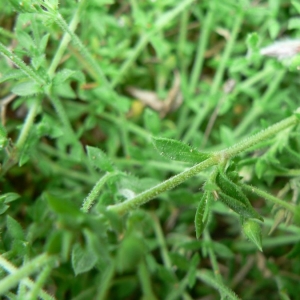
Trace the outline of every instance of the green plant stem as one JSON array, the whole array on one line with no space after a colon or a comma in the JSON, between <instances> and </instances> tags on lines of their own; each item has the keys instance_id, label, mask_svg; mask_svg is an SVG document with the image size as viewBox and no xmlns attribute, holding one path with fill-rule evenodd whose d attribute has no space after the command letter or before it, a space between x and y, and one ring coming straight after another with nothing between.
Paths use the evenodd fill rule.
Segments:
<instances>
[{"instance_id":1,"label":"green plant stem","mask_svg":"<svg viewBox=\"0 0 300 300\"><path fill-rule=\"evenodd\" d=\"M101 276L101 283L98 289L98 292L96 297L94 298L97 300L102 300L107 299L106 296L112 283L113 278L115 274L115 264L113 260L111 260L111 261L103 272Z\"/></svg>"},{"instance_id":2,"label":"green plant stem","mask_svg":"<svg viewBox=\"0 0 300 300\"><path fill-rule=\"evenodd\" d=\"M258 83L265 82L266 80L270 80L270 76L274 74L275 71L273 67L271 67L268 65L262 70L258 72L252 76L248 78L244 81L239 84L233 91L234 92L230 93L231 98L237 99L238 101L238 98L236 98L240 92L242 92L248 89L252 86Z\"/></svg>"},{"instance_id":3,"label":"green plant stem","mask_svg":"<svg viewBox=\"0 0 300 300\"><path fill-rule=\"evenodd\" d=\"M162 229L160 225L158 217L154 214L156 213L152 213L151 216L154 222L153 221L153 225L156 237L158 242L161 249L161 255L165 266L170 270L172 269L172 265L170 257L168 251L166 243Z\"/></svg>"},{"instance_id":4,"label":"green plant stem","mask_svg":"<svg viewBox=\"0 0 300 300\"><path fill-rule=\"evenodd\" d=\"M177 173L181 172L190 167L190 164L184 163L180 163L174 162L174 164L166 161L161 161L157 160L157 161L152 160L148 160L147 162L147 166L155 168L159 170L167 171ZM143 166L144 162L143 161L125 158L118 158L113 160L116 164L121 165L139 166ZM207 175L203 175L199 174L199 178L205 179Z\"/></svg>"},{"instance_id":5,"label":"green plant stem","mask_svg":"<svg viewBox=\"0 0 300 300\"><path fill-rule=\"evenodd\" d=\"M243 20L243 14L239 13L236 17L235 23L234 23L231 35L229 40L225 48L220 65L219 65L211 87L209 99L205 99L204 108L199 109L189 129L185 135L183 139L184 142L189 142L195 134L202 122L206 115L210 112L211 108L215 106L216 99L214 99L221 85L223 77L227 62L234 47L237 36Z\"/></svg>"},{"instance_id":6,"label":"green plant stem","mask_svg":"<svg viewBox=\"0 0 300 300\"><path fill-rule=\"evenodd\" d=\"M152 36L162 29L162 28L168 24L189 5L195 0L185 0L181 2L181 3L171 10L162 15L155 23L152 30L148 32L144 32L131 53L130 57L123 63L117 75L112 82L112 87L115 87L120 81L136 59L142 50L147 44Z\"/></svg>"},{"instance_id":7,"label":"green plant stem","mask_svg":"<svg viewBox=\"0 0 300 300\"><path fill-rule=\"evenodd\" d=\"M212 6L207 13L200 31L199 32L198 45L196 55L196 60L193 66L190 82L188 89L188 94L190 98L195 94L197 85L199 84L200 77L202 70L205 57L205 50L206 50L213 21L213 15L214 15ZM178 138L181 137L183 131L185 127L186 121L189 113L189 109L188 105L184 105L179 116L178 125ZM180 61L184 61L183 57ZM178 44L181 45L182 42Z\"/></svg>"},{"instance_id":8,"label":"green plant stem","mask_svg":"<svg viewBox=\"0 0 300 300\"><path fill-rule=\"evenodd\" d=\"M217 164L218 160L216 157L212 157L197 165L165 181L150 189L145 191L133 198L125 201L122 203L110 206L108 206L108 210L114 211L120 214L123 214L138 207L143 204L147 203L150 200L156 197L160 194L173 188L207 168Z\"/></svg>"},{"instance_id":9,"label":"green plant stem","mask_svg":"<svg viewBox=\"0 0 300 300\"><path fill-rule=\"evenodd\" d=\"M198 43L196 57L191 74L189 89L189 94L192 95L195 93L197 85L198 85L200 79L200 75L202 71L204 61L205 57L205 51L207 47L211 29L212 27L213 21L213 17L215 14L215 10L211 7L210 6L209 10L206 15L201 27L199 31Z\"/></svg>"},{"instance_id":10,"label":"green plant stem","mask_svg":"<svg viewBox=\"0 0 300 300\"><path fill-rule=\"evenodd\" d=\"M27 287L33 288L34 284L31 280L27 278L30 274L37 272L42 267L52 262L54 258L50 257L46 254L42 254L29 262L25 264L25 265L18 269L0 255L0 266L11 274L4 278L0 282L0 295L2 295L18 284L21 280ZM51 296L47 293L41 290L39 294L42 299L50 300L54 300L55 298Z\"/></svg>"},{"instance_id":11,"label":"green plant stem","mask_svg":"<svg viewBox=\"0 0 300 300\"><path fill-rule=\"evenodd\" d=\"M247 130L248 130L250 125L256 122L254 122L259 116L265 112L264 106L265 107L267 107L267 102L271 100L271 98L276 90L278 89L278 87L284 76L286 71L285 70L281 70L271 82L268 86L268 88L265 93L263 97L253 105L251 110L247 113L246 117L243 120L238 126L234 132L235 137L239 137L240 136Z\"/></svg>"},{"instance_id":12,"label":"green plant stem","mask_svg":"<svg viewBox=\"0 0 300 300\"><path fill-rule=\"evenodd\" d=\"M57 11L54 15L55 22L59 25L64 32L69 34L74 45L85 58L87 61L89 65L95 72L97 76L97 78L96 78L98 82L102 82L105 86L111 89L110 83L109 82L101 68L98 63L83 44L77 35L73 32L72 32L63 18Z\"/></svg>"},{"instance_id":13,"label":"green plant stem","mask_svg":"<svg viewBox=\"0 0 300 300\"><path fill-rule=\"evenodd\" d=\"M93 203L104 185L107 181L110 178L116 175L118 173L114 172L110 172L112 173L107 173L102 177L99 180L95 185L89 194L84 200L81 209L83 212L87 213L93 204Z\"/></svg>"},{"instance_id":14,"label":"green plant stem","mask_svg":"<svg viewBox=\"0 0 300 300\"><path fill-rule=\"evenodd\" d=\"M0 28L0 36L2 36L6 38L13 39L15 38L15 35L11 32L1 27Z\"/></svg>"},{"instance_id":15,"label":"green plant stem","mask_svg":"<svg viewBox=\"0 0 300 300\"><path fill-rule=\"evenodd\" d=\"M210 271L206 270L198 270L195 276L203 282L216 289L220 292L220 294L224 295L228 297L227 299L235 300L239 300L240 298L231 290L226 286L223 284L219 282L212 276Z\"/></svg>"},{"instance_id":16,"label":"green plant stem","mask_svg":"<svg viewBox=\"0 0 300 300\"><path fill-rule=\"evenodd\" d=\"M123 126L123 125L122 121L126 122L126 126L127 130L137 135L142 138L148 142L152 141L151 140L151 135L145 130L139 126L131 122L129 122L125 119L126 120L121 120L118 117L108 113L102 112L104 113L99 114L100 116L109 121L114 123L119 126Z\"/></svg>"},{"instance_id":17,"label":"green plant stem","mask_svg":"<svg viewBox=\"0 0 300 300\"><path fill-rule=\"evenodd\" d=\"M152 300L157 300L157 299L154 294L151 284L150 276L146 264L144 260L143 260L139 263L138 268L138 272L139 280L141 284L141 288L143 292L143 299Z\"/></svg>"},{"instance_id":18,"label":"green plant stem","mask_svg":"<svg viewBox=\"0 0 300 300\"><path fill-rule=\"evenodd\" d=\"M36 82L42 86L46 84L46 83L32 68L27 65L16 55L9 50L0 42L0 53L2 53L2 55L6 57L10 60L31 79Z\"/></svg>"},{"instance_id":19,"label":"green plant stem","mask_svg":"<svg viewBox=\"0 0 300 300\"><path fill-rule=\"evenodd\" d=\"M19 136L15 145L15 147L10 155L10 158L3 165L0 172L2 176L14 165L15 165L18 160L19 155L26 141L31 129L33 124L40 105L40 100L41 99L37 98L32 102L21 130Z\"/></svg>"},{"instance_id":20,"label":"green plant stem","mask_svg":"<svg viewBox=\"0 0 300 300\"><path fill-rule=\"evenodd\" d=\"M208 244L208 253L212 267L216 280L222 283L222 277L220 273L220 271L215 254L212 247L212 243L211 238L208 231L206 229L204 232L204 239Z\"/></svg>"},{"instance_id":21,"label":"green plant stem","mask_svg":"<svg viewBox=\"0 0 300 300\"><path fill-rule=\"evenodd\" d=\"M0 53L1 53L9 59L17 66L27 75L33 80L42 86L46 85L46 82L37 74L36 74L34 70L28 66L17 56L10 51L1 43L0 44ZM66 113L60 101L56 96L52 95L48 92L47 94L58 114L60 119L64 126L67 132L66 132L69 137L70 138L77 142L78 142L74 132L72 128ZM20 143L24 142L23 138L23 134L22 138L19 143Z\"/></svg>"},{"instance_id":22,"label":"green plant stem","mask_svg":"<svg viewBox=\"0 0 300 300\"><path fill-rule=\"evenodd\" d=\"M75 144L78 143L78 140L73 129L71 125L67 114L60 100L57 96L52 94L48 94L48 96L57 113L60 120L65 129L66 132L64 133L66 134L68 139L73 141Z\"/></svg>"},{"instance_id":23,"label":"green plant stem","mask_svg":"<svg viewBox=\"0 0 300 300\"><path fill-rule=\"evenodd\" d=\"M254 193L259 196L275 204L277 204L285 208L291 212L294 213L295 209L295 207L285 201L281 200L281 199L270 194L264 191L263 191L256 187L245 184L241 184L242 188L250 192Z\"/></svg>"},{"instance_id":24,"label":"green plant stem","mask_svg":"<svg viewBox=\"0 0 300 300\"><path fill-rule=\"evenodd\" d=\"M224 157L231 158L239 154L249 148L255 145L268 139L274 135L298 123L298 121L297 117L293 115L293 116L287 118L273 125L272 125L265 129L255 134L250 137L245 139L239 143L224 150L219 153L223 153Z\"/></svg>"},{"instance_id":25,"label":"green plant stem","mask_svg":"<svg viewBox=\"0 0 300 300\"><path fill-rule=\"evenodd\" d=\"M288 245L292 245L296 244L300 242L300 236L299 234L296 234L292 235L285 235L268 237L264 237L264 238L262 242L262 247L265 251L268 247L273 249L282 246ZM239 242L235 242L232 246L233 251L240 252L248 252L257 251L257 247L253 244L248 241L237 241Z\"/></svg>"},{"instance_id":26,"label":"green plant stem","mask_svg":"<svg viewBox=\"0 0 300 300\"><path fill-rule=\"evenodd\" d=\"M40 100L42 99L36 98L38 99L34 99L30 107L28 112L23 126L15 145L18 150L22 150L21 149L25 143L31 128L33 124L40 105Z\"/></svg>"},{"instance_id":27,"label":"green plant stem","mask_svg":"<svg viewBox=\"0 0 300 300\"><path fill-rule=\"evenodd\" d=\"M189 12L186 8L181 15L180 23L180 27L179 34L177 51L177 55L180 65L180 70L181 76L183 73L186 74L187 60L185 56L184 49L187 42L188 22L189 16Z\"/></svg>"},{"instance_id":28,"label":"green plant stem","mask_svg":"<svg viewBox=\"0 0 300 300\"><path fill-rule=\"evenodd\" d=\"M213 153L211 157L204 161L192 167L149 189L145 191L133 198L118 204L108 206L108 209L116 212L120 214L123 214L138 207L156 197L160 194L173 188L199 173L200 172L212 166L216 165L234 157L235 156L247 150L253 146L269 138L283 130L298 123L297 117L293 115L294 116L289 117L246 139L235 145L225 149L219 152Z\"/></svg>"},{"instance_id":29,"label":"green plant stem","mask_svg":"<svg viewBox=\"0 0 300 300\"><path fill-rule=\"evenodd\" d=\"M131 157L130 153L130 149L129 134L127 125L128 123L124 115L124 113L120 112L119 113L119 119L122 124L119 128L121 134L121 138L123 149L124 155L126 158L130 158Z\"/></svg>"},{"instance_id":30,"label":"green plant stem","mask_svg":"<svg viewBox=\"0 0 300 300\"><path fill-rule=\"evenodd\" d=\"M150 34L148 33L149 34L144 33L144 35L140 37L140 38L133 50L130 56L122 65L119 70L118 75L116 75L112 82L112 87L113 87L117 86L125 74L134 62L140 53L147 44L148 43L150 38Z\"/></svg>"},{"instance_id":31,"label":"green plant stem","mask_svg":"<svg viewBox=\"0 0 300 300\"><path fill-rule=\"evenodd\" d=\"M68 33L70 32L74 33L78 25L80 20L79 16L80 16L81 9L85 0L81 0L83 1L80 1L76 11L68 27L69 28L69 32L65 32L58 49L57 50L53 58L50 66L47 73L51 79L54 75L56 69L71 39L71 35Z\"/></svg>"},{"instance_id":32,"label":"green plant stem","mask_svg":"<svg viewBox=\"0 0 300 300\"><path fill-rule=\"evenodd\" d=\"M33 287L32 288L26 296L25 300L30 300L39 298L38 297L38 296L42 290L43 285L47 279L52 269L51 266L47 265L44 269L39 275L35 282Z\"/></svg>"}]
</instances>

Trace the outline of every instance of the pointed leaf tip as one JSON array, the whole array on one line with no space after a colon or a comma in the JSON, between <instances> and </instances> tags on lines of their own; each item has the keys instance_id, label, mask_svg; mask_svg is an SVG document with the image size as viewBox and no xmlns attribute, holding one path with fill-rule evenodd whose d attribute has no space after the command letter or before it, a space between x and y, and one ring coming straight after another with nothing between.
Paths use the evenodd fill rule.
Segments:
<instances>
[{"instance_id":1,"label":"pointed leaf tip","mask_svg":"<svg viewBox=\"0 0 300 300\"><path fill-rule=\"evenodd\" d=\"M261 226L255 221L250 219L246 219L243 223L242 225L243 231L245 235L250 241L254 243L257 248L262 252L262 239Z\"/></svg>"}]
</instances>

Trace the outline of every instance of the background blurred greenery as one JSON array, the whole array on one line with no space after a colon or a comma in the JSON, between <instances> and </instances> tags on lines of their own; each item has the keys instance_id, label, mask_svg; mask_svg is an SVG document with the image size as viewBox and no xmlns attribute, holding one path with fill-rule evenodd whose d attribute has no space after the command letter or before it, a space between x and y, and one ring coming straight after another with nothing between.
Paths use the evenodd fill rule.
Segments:
<instances>
[{"instance_id":1,"label":"background blurred greenery","mask_svg":"<svg viewBox=\"0 0 300 300\"><path fill-rule=\"evenodd\" d=\"M0 60L1 136L0 145L1 171L0 192L1 208L1 277L0 290L6 299L53 299L41 291L41 287L59 299L216 299L222 298L237 299L231 289L243 299L298 299L300 273L299 254L300 229L294 225L279 225L287 216L285 211L249 194L251 202L263 217L263 253L242 235L239 217L217 200L211 205L212 212L207 229L200 240L196 240L194 222L197 205L203 194L202 186L209 174L208 170L122 218L106 211L104 207L123 201L188 168L191 164L170 160L159 155L151 143L151 136L180 140L198 149L208 151L220 150L292 114L299 105L299 91L298 56L283 60L260 55L260 49L278 40L297 39L299 35L299 4L295 1L276 0L262 1L239 0L207 1L116 1L94 0L77 2L69 0L59 2L58 11L76 36L70 38L57 14L56 1L46 1L42 9L37 1L11 1L9 6L5 1L0 1L0 42L32 69L35 79L18 68L4 55ZM256 186L292 203L297 204L299 191L299 133L291 130L283 132L249 154L244 154L234 159L239 174L246 183ZM83 201L101 178L103 183L89 214L80 211ZM22 265L32 262L31 270L10 278L11 290L7 284L6 260L21 270ZM25 278L32 273L35 284L28 288ZM279 226L268 236L273 225ZM113 170L113 176L104 177ZM36 265L34 258L42 259Z\"/></svg>"}]
</instances>

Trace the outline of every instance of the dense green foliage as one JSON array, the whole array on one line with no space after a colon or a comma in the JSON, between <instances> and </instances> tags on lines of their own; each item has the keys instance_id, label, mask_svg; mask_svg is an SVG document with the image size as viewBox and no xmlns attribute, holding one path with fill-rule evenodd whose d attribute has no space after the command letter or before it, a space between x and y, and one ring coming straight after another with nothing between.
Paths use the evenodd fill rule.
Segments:
<instances>
[{"instance_id":1,"label":"dense green foliage","mask_svg":"<svg viewBox=\"0 0 300 300\"><path fill-rule=\"evenodd\" d=\"M5 299L31 300L36 299L142 299L146 300L165 299L295 299L299 298L300 214L299 200L300 182L299 94L300 44L298 38L300 30L298 1L272 0L161 1L63 0L0 0L0 233L0 294Z\"/></svg>"}]
</instances>

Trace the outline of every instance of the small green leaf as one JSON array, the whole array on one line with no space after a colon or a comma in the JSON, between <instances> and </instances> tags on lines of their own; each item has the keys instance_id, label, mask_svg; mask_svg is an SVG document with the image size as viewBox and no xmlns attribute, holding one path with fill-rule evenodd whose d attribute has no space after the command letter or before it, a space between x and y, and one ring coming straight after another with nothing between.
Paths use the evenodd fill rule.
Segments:
<instances>
[{"instance_id":1,"label":"small green leaf","mask_svg":"<svg viewBox=\"0 0 300 300\"><path fill-rule=\"evenodd\" d=\"M279 23L277 19L271 18L273 19L269 19L268 24L268 28L271 39L273 40L277 38L281 28L281 23Z\"/></svg>"},{"instance_id":2,"label":"small green leaf","mask_svg":"<svg viewBox=\"0 0 300 300\"><path fill-rule=\"evenodd\" d=\"M298 242L299 243L295 244L288 254L285 256L290 259L295 258L296 258L300 257L300 243Z\"/></svg>"},{"instance_id":3,"label":"small green leaf","mask_svg":"<svg viewBox=\"0 0 300 300\"><path fill-rule=\"evenodd\" d=\"M249 206L226 194L222 192L218 192L219 198L220 200L230 208L241 216L247 218L254 218L263 221L263 218L255 211L251 205Z\"/></svg>"},{"instance_id":4,"label":"small green leaf","mask_svg":"<svg viewBox=\"0 0 300 300\"><path fill-rule=\"evenodd\" d=\"M60 230L61 231L55 231L51 233L50 237L48 237L46 247L45 247L48 254L52 254L55 255L60 253L61 251L63 240L64 231Z\"/></svg>"},{"instance_id":5,"label":"small green leaf","mask_svg":"<svg viewBox=\"0 0 300 300\"><path fill-rule=\"evenodd\" d=\"M293 2L292 0L292 5L294 6L298 13L300 13L300 3L299 2L294 0Z\"/></svg>"},{"instance_id":6,"label":"small green leaf","mask_svg":"<svg viewBox=\"0 0 300 300\"><path fill-rule=\"evenodd\" d=\"M230 248L223 244L218 242L213 242L212 245L213 249L217 256L223 258L227 259L231 259L235 257L234 253L230 250Z\"/></svg>"},{"instance_id":7,"label":"small green leaf","mask_svg":"<svg viewBox=\"0 0 300 300\"><path fill-rule=\"evenodd\" d=\"M74 78L78 80L79 82L83 82L85 78L84 79L84 74L81 72L68 69L64 69L57 73L53 79L53 85L59 85L66 81L66 80L70 78Z\"/></svg>"},{"instance_id":8,"label":"small green leaf","mask_svg":"<svg viewBox=\"0 0 300 300\"><path fill-rule=\"evenodd\" d=\"M253 51L257 51L259 47L258 48L259 41L259 37L257 33L255 31L254 33L248 34L247 39L247 45L249 49L249 50Z\"/></svg>"},{"instance_id":9,"label":"small green leaf","mask_svg":"<svg viewBox=\"0 0 300 300\"><path fill-rule=\"evenodd\" d=\"M221 169L216 178L216 181L221 190L226 194L235 199L241 202L247 206L251 206L251 204L246 196L243 192L241 188L236 184L229 179L225 173L224 173Z\"/></svg>"},{"instance_id":10,"label":"small green leaf","mask_svg":"<svg viewBox=\"0 0 300 300\"><path fill-rule=\"evenodd\" d=\"M146 108L143 114L144 123L146 128L153 134L159 134L161 130L161 121L159 117L158 113L148 108Z\"/></svg>"},{"instance_id":11,"label":"small green leaf","mask_svg":"<svg viewBox=\"0 0 300 300\"><path fill-rule=\"evenodd\" d=\"M259 158L255 165L255 172L258 178L261 179L263 175L264 175L266 171L269 167L268 163L267 162L264 158L260 158L260 160Z\"/></svg>"},{"instance_id":12,"label":"small green leaf","mask_svg":"<svg viewBox=\"0 0 300 300\"><path fill-rule=\"evenodd\" d=\"M27 50L31 50L35 48L35 44L32 38L26 31L22 30L16 30L16 36L19 42L22 46L24 48Z\"/></svg>"},{"instance_id":13,"label":"small green leaf","mask_svg":"<svg viewBox=\"0 0 300 300\"><path fill-rule=\"evenodd\" d=\"M79 244L78 243L73 246L72 253L72 266L74 271L76 275L86 272L90 270L94 267L96 263L98 258L96 252L95 254L94 250L89 247L84 248Z\"/></svg>"},{"instance_id":14,"label":"small green leaf","mask_svg":"<svg viewBox=\"0 0 300 300\"><path fill-rule=\"evenodd\" d=\"M201 152L196 149L192 148L186 144L183 143L179 141L165 138L158 138L154 137L153 142L154 146L161 155L173 160L175 160L194 163L199 163L211 157L210 153Z\"/></svg>"},{"instance_id":15,"label":"small green leaf","mask_svg":"<svg viewBox=\"0 0 300 300\"><path fill-rule=\"evenodd\" d=\"M44 53L50 36L49 32L48 34L45 34L41 39L37 46L38 46L40 53Z\"/></svg>"},{"instance_id":16,"label":"small green leaf","mask_svg":"<svg viewBox=\"0 0 300 300\"><path fill-rule=\"evenodd\" d=\"M195 224L196 234L196 238L199 239L203 231L204 230L208 220L208 205L207 205L212 199L213 198L211 192L206 191L203 195L198 205L198 206L195 217Z\"/></svg>"},{"instance_id":17,"label":"small green leaf","mask_svg":"<svg viewBox=\"0 0 300 300\"><path fill-rule=\"evenodd\" d=\"M68 200L60 198L57 197L48 193L44 193L44 198L45 196L51 209L56 213L60 215L72 217L75 220L73 221L77 220L79 221L84 219L85 218L85 214L80 211L74 204Z\"/></svg>"},{"instance_id":18,"label":"small green leaf","mask_svg":"<svg viewBox=\"0 0 300 300\"><path fill-rule=\"evenodd\" d=\"M0 203L0 215L4 213L8 210L9 206L3 203Z\"/></svg>"},{"instance_id":19,"label":"small green leaf","mask_svg":"<svg viewBox=\"0 0 300 300\"><path fill-rule=\"evenodd\" d=\"M22 1L18 0L9 0L9 2L14 9L18 12L23 13L32 13L37 12L37 10L35 6L36 4L34 1L30 0L26 0Z\"/></svg>"},{"instance_id":20,"label":"small green leaf","mask_svg":"<svg viewBox=\"0 0 300 300\"><path fill-rule=\"evenodd\" d=\"M294 223L298 226L300 226L300 206L296 206L294 210Z\"/></svg>"},{"instance_id":21,"label":"small green leaf","mask_svg":"<svg viewBox=\"0 0 300 300\"><path fill-rule=\"evenodd\" d=\"M7 225L7 229L11 237L16 240L20 240L24 241L25 240L25 236L23 230L21 226L16 220L9 216L7 216L6 223Z\"/></svg>"},{"instance_id":22,"label":"small green leaf","mask_svg":"<svg viewBox=\"0 0 300 300\"><path fill-rule=\"evenodd\" d=\"M103 151L97 148L89 146L86 146L88 156L89 160L93 166L100 169L104 171L110 172L114 170L114 168L111 162Z\"/></svg>"},{"instance_id":23,"label":"small green leaf","mask_svg":"<svg viewBox=\"0 0 300 300\"><path fill-rule=\"evenodd\" d=\"M142 258L146 251L146 248L141 238L133 234L130 235L125 237L122 242L118 250L116 258L117 270L121 272L127 271L135 269L138 264L138 263Z\"/></svg>"},{"instance_id":24,"label":"small green leaf","mask_svg":"<svg viewBox=\"0 0 300 300\"><path fill-rule=\"evenodd\" d=\"M294 113L294 114L297 118L298 121L300 121L300 108L298 108Z\"/></svg>"},{"instance_id":25,"label":"small green leaf","mask_svg":"<svg viewBox=\"0 0 300 300\"><path fill-rule=\"evenodd\" d=\"M295 18L289 18L288 23L288 29L290 30L295 29L299 29L300 27L300 19L297 17L293 17Z\"/></svg>"},{"instance_id":26,"label":"small green leaf","mask_svg":"<svg viewBox=\"0 0 300 300\"><path fill-rule=\"evenodd\" d=\"M105 216L109 222L112 229L116 231L119 235L123 230L123 224L122 220L119 215L115 212L107 210L105 206L99 205L97 207L99 212Z\"/></svg>"},{"instance_id":27,"label":"small green leaf","mask_svg":"<svg viewBox=\"0 0 300 300\"><path fill-rule=\"evenodd\" d=\"M220 136L223 144L227 147L232 146L236 141L235 142L235 137L232 130L228 127L224 125L221 125L220 132Z\"/></svg>"},{"instance_id":28,"label":"small green leaf","mask_svg":"<svg viewBox=\"0 0 300 300\"><path fill-rule=\"evenodd\" d=\"M16 193L7 193L0 196L0 202L7 203L13 202L14 201L20 197L20 195Z\"/></svg>"},{"instance_id":29,"label":"small green leaf","mask_svg":"<svg viewBox=\"0 0 300 300\"><path fill-rule=\"evenodd\" d=\"M206 191L212 192L218 190L219 188L217 184L213 182L207 181L204 186L203 188L205 192Z\"/></svg>"},{"instance_id":30,"label":"small green leaf","mask_svg":"<svg viewBox=\"0 0 300 300\"><path fill-rule=\"evenodd\" d=\"M1 75L0 82L1 83L11 79L16 79L14 80L18 79L25 78L24 76L24 72L18 69L19 70L8 71L10 72L4 73L5 74Z\"/></svg>"},{"instance_id":31,"label":"small green leaf","mask_svg":"<svg viewBox=\"0 0 300 300\"><path fill-rule=\"evenodd\" d=\"M12 92L20 96L27 96L39 93L41 91L38 84L36 82L32 81L26 81L28 82L23 82L19 83L15 86L12 88Z\"/></svg>"},{"instance_id":32,"label":"small green leaf","mask_svg":"<svg viewBox=\"0 0 300 300\"><path fill-rule=\"evenodd\" d=\"M249 219L245 219L242 224L243 232L249 240L253 242L260 251L262 252L262 238L261 227L256 221Z\"/></svg>"},{"instance_id":33,"label":"small green leaf","mask_svg":"<svg viewBox=\"0 0 300 300\"><path fill-rule=\"evenodd\" d=\"M70 85L70 82L67 82L65 81L58 85L53 85L53 93L54 93L60 96L60 97L74 99L77 97L76 94L73 89Z\"/></svg>"}]
</instances>

